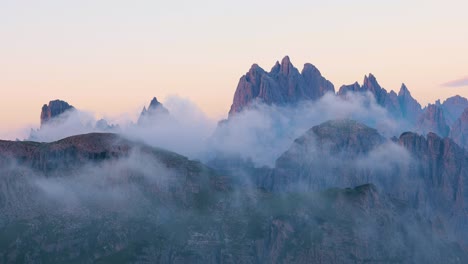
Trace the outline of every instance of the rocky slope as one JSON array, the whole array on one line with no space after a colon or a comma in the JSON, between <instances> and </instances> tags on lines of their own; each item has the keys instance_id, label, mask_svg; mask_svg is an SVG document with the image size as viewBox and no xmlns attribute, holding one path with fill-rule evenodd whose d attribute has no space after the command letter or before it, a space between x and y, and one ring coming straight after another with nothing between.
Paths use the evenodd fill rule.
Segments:
<instances>
[{"instance_id":1,"label":"rocky slope","mask_svg":"<svg viewBox=\"0 0 468 264\"><path fill-rule=\"evenodd\" d=\"M258 184L264 188L270 190L293 190L300 188L319 190L332 187L339 187L354 186L371 182L372 171L364 164L358 166L380 146L384 144L385 139L374 129L352 120L336 120L326 122L310 129L302 136L295 140L290 149L278 158L273 173Z\"/></svg>"},{"instance_id":2,"label":"rocky slope","mask_svg":"<svg viewBox=\"0 0 468 264\"><path fill-rule=\"evenodd\" d=\"M348 93L352 92L355 93L363 93L367 92L372 94L378 104L388 110L393 117L397 119L404 119L411 123L415 122L417 118L421 113L421 106L412 96L405 84L402 84L398 96L393 90L389 92L380 86L374 75L370 74L364 77L363 85L361 86L356 82L351 85L345 85L341 86L337 94L339 96L346 98Z\"/></svg>"},{"instance_id":3,"label":"rocky slope","mask_svg":"<svg viewBox=\"0 0 468 264\"><path fill-rule=\"evenodd\" d=\"M465 98L458 95L454 96L446 99L441 105L439 101L435 104L441 106L444 112L444 115L449 126L452 126L455 122L461 115L468 106L468 99Z\"/></svg>"},{"instance_id":4,"label":"rocky slope","mask_svg":"<svg viewBox=\"0 0 468 264\"><path fill-rule=\"evenodd\" d=\"M86 134L50 143L0 141L0 208L0 261L6 263L214 263L357 263L465 263L468 255L463 246L447 237L446 227L415 210L408 202L392 198L382 189L371 184L366 184L351 188L333 188L320 191L270 192L232 183L232 178L224 177L207 167L177 154L124 139L114 134ZM349 122L333 122L311 130L325 137L321 144L324 149L339 135L331 127L341 128L348 137L331 145L331 153L351 152L357 155L365 155L384 140L374 130L354 122L347 128ZM343 155L350 159L353 155Z\"/></svg>"},{"instance_id":5,"label":"rocky slope","mask_svg":"<svg viewBox=\"0 0 468 264\"><path fill-rule=\"evenodd\" d=\"M287 55L280 63L278 62L268 73L255 63L250 69L240 80L234 95L233 103L229 112L229 116L241 111L255 101L259 101L268 104L284 105L293 104L306 100L316 100L328 92L334 92L334 87L332 83L324 78L316 67L309 63L305 64L301 73L293 65Z\"/></svg>"},{"instance_id":6,"label":"rocky slope","mask_svg":"<svg viewBox=\"0 0 468 264\"><path fill-rule=\"evenodd\" d=\"M446 121L443 109L441 107L434 104L429 104L424 110L422 114L418 118L415 129L418 133L425 134L432 132L444 137L448 136L450 129Z\"/></svg>"},{"instance_id":7,"label":"rocky slope","mask_svg":"<svg viewBox=\"0 0 468 264\"><path fill-rule=\"evenodd\" d=\"M294 142L290 149L277 159L275 168L270 172L256 177L256 183L264 189L276 191L312 190L322 190L332 187L354 186L371 182L394 198L405 202L414 210L423 212L432 221L439 221L447 230L447 235L458 241L466 248L468 244L466 224L468 217L468 183L468 155L465 150L448 138L443 139L431 132L426 137L410 132L403 133L395 142L386 140L379 135L377 131L351 120L337 120L315 126Z\"/></svg>"},{"instance_id":8,"label":"rocky slope","mask_svg":"<svg viewBox=\"0 0 468 264\"><path fill-rule=\"evenodd\" d=\"M468 150L468 107L467 107L456 121L455 121L450 130L450 138L451 138L459 145L464 147Z\"/></svg>"},{"instance_id":9,"label":"rocky slope","mask_svg":"<svg viewBox=\"0 0 468 264\"><path fill-rule=\"evenodd\" d=\"M301 137L296 140L288 151L278 158L274 172L262 186L272 190L279 190L298 183L303 187L320 189L337 186L353 186L370 182L389 191L395 191L395 195L400 195L400 184L406 184L411 182L424 185L425 199L434 198L437 207L444 208L450 207L454 210L466 210L465 201L468 197L466 181L468 177L468 156L467 152L450 139L440 137L433 133L429 133L426 137L410 132L403 133L395 142L384 139L376 130L351 120L337 120L327 122L312 128ZM409 197L399 197L417 202L421 197Z\"/></svg>"}]
</instances>

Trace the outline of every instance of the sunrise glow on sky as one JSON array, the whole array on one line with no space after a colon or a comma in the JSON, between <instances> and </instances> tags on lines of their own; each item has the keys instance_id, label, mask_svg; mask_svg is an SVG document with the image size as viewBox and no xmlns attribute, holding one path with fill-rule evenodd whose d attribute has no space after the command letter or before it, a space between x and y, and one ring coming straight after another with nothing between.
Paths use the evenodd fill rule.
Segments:
<instances>
[{"instance_id":1,"label":"sunrise glow on sky","mask_svg":"<svg viewBox=\"0 0 468 264\"><path fill-rule=\"evenodd\" d=\"M227 115L239 78L255 63L268 70L285 55L289 55L294 65L301 70L304 63L310 62L319 68L323 76L333 82L337 90L341 85L361 81L371 71L386 90L398 90L403 81L422 105L457 94L468 97L468 0L434 1L427 0L401 1L342 0L320 1L257 1L247 0L229 1L211 0L189 1L160 1L86 0L74 1L52 0L0 0L0 92L2 100L0 106L0 130L16 129L30 125L38 127L41 106L53 99L63 99L80 109L91 111L98 117L119 115L123 113L138 113L155 95L163 102L166 97L174 95L190 99L211 117L219 119Z\"/></svg>"}]
</instances>

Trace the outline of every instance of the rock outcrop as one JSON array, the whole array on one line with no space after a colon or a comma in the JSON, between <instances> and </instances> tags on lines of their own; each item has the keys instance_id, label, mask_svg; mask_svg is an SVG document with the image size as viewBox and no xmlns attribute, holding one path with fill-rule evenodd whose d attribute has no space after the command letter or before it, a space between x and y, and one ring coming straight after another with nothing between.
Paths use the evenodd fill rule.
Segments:
<instances>
[{"instance_id":1,"label":"rock outcrop","mask_svg":"<svg viewBox=\"0 0 468 264\"><path fill-rule=\"evenodd\" d=\"M301 101L318 99L326 93L330 92L334 93L334 87L332 83L324 78L316 67L309 63L305 64L301 73L293 65L287 55L280 63L278 61L269 73L256 64L253 64L249 71L241 78L235 92L233 102L229 114L230 116L241 111L256 101L268 104L285 105L293 105Z\"/></svg>"},{"instance_id":2,"label":"rock outcrop","mask_svg":"<svg viewBox=\"0 0 468 264\"><path fill-rule=\"evenodd\" d=\"M435 207L462 210L466 205L464 201L468 198L468 193L466 179L468 179L468 156L465 150L448 138L442 138L433 133L429 133L426 137L410 132L404 132L396 142L384 139L376 130L351 120L337 120L326 122L312 128L302 136L295 140L290 149L278 158L274 171L260 186L272 190L279 190L301 186L316 189L321 189L336 186L353 186L370 182L396 195L401 195L400 191L412 182L417 186L421 184L420 196L423 192L427 203L430 199ZM405 196L400 199L406 199L413 202L416 207L420 201L421 197ZM380 167L385 169L375 169Z\"/></svg>"},{"instance_id":3,"label":"rock outcrop","mask_svg":"<svg viewBox=\"0 0 468 264\"><path fill-rule=\"evenodd\" d=\"M144 107L139 117L138 122L139 125L146 124L146 123L151 121L151 119L157 116L165 115L169 114L169 111L158 101L156 97L153 97L148 107L149 108Z\"/></svg>"},{"instance_id":4,"label":"rock outcrop","mask_svg":"<svg viewBox=\"0 0 468 264\"><path fill-rule=\"evenodd\" d=\"M52 100L54 101L50 101L48 105L46 104L43 105L40 117L41 126L49 122L53 119L59 116L67 111L72 110L75 108L66 102L61 100Z\"/></svg>"},{"instance_id":5,"label":"rock outcrop","mask_svg":"<svg viewBox=\"0 0 468 264\"><path fill-rule=\"evenodd\" d=\"M316 190L321 190L332 187L354 186L367 183L372 182L367 171L359 168L353 165L359 160L363 159L379 146L383 144L385 139L374 129L352 120L335 120L323 123L310 129L302 136L295 140L290 149L277 159L273 173L259 183L262 188L276 191L289 190L297 188L302 188Z\"/></svg>"},{"instance_id":6,"label":"rock outcrop","mask_svg":"<svg viewBox=\"0 0 468 264\"><path fill-rule=\"evenodd\" d=\"M398 94L398 99L400 107L401 112L401 116L410 123L412 124L416 123L417 119L421 115L422 111L421 105L420 105L418 101L413 98L409 90L404 83L402 85Z\"/></svg>"},{"instance_id":7,"label":"rock outcrop","mask_svg":"<svg viewBox=\"0 0 468 264\"><path fill-rule=\"evenodd\" d=\"M454 140L457 144L465 148L466 149L468 149L468 106L463 112L459 118L455 121L450 130L450 138Z\"/></svg>"},{"instance_id":8,"label":"rock outcrop","mask_svg":"<svg viewBox=\"0 0 468 264\"><path fill-rule=\"evenodd\" d=\"M0 141L0 258L6 262L36 263L38 259L53 263L264 263L466 263L468 258L467 248L451 235L454 228L460 232L458 239L466 235L464 217L448 223L446 218L435 218L415 209L410 201L392 196L391 189L383 189L381 184L368 183L349 188L326 188L319 191L270 192L232 183L231 178L224 177L200 163L171 152L127 140L117 135L94 133L76 136L50 143ZM325 123L307 132L317 139L315 149L311 143L302 149L306 154L315 150L319 152L319 162L327 166L333 166L335 160L327 160L327 154L348 159L348 163L335 164L333 175L316 168L313 172L319 177L337 176L342 178L330 179L337 182L362 171L356 168L344 175L339 166L346 164L350 165L371 153L385 141L375 130L353 121L343 120ZM458 165L467 163L459 159L459 150L448 141L441 145L437 138L425 140L416 135L404 134L400 140L402 145L411 146L415 156L421 155L437 164L416 164L414 172L419 172L419 168L426 168L428 182L436 181L434 190L450 188L456 176L467 171ZM453 175L447 182L438 175L449 167L454 168ZM427 197L414 193L413 184L407 184L405 191L420 197ZM455 205L460 203L459 194L454 194ZM305 136L299 144L308 144ZM402 172L391 170L394 175ZM298 166L297 171L306 169Z\"/></svg>"},{"instance_id":9,"label":"rock outcrop","mask_svg":"<svg viewBox=\"0 0 468 264\"><path fill-rule=\"evenodd\" d=\"M435 104L429 104L423 111L423 112L419 117L416 126L416 130L418 133L425 134L432 132L442 137L448 137L450 129L446 122L446 121L443 109L439 106Z\"/></svg>"},{"instance_id":10,"label":"rock outcrop","mask_svg":"<svg viewBox=\"0 0 468 264\"><path fill-rule=\"evenodd\" d=\"M458 95L454 96L446 99L440 106L443 109L445 118L448 126L452 126L468 106L468 99Z\"/></svg>"},{"instance_id":11,"label":"rock outcrop","mask_svg":"<svg viewBox=\"0 0 468 264\"><path fill-rule=\"evenodd\" d=\"M358 93L365 93L367 92L373 95L377 104L388 110L388 111L394 118L407 120L410 123L414 123L419 115L421 114L421 106L412 96L405 84L402 84L398 95L392 90L389 92L380 86L373 74L369 74L364 77L363 85L361 87L356 81L354 84L341 86L337 94L339 96L346 98L349 92Z\"/></svg>"}]
</instances>

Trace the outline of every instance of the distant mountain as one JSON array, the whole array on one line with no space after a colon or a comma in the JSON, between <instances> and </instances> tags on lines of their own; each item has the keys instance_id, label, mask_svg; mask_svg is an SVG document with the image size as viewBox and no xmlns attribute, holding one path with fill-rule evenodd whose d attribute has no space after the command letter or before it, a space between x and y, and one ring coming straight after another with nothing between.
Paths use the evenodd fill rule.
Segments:
<instances>
[{"instance_id":1,"label":"distant mountain","mask_svg":"<svg viewBox=\"0 0 468 264\"><path fill-rule=\"evenodd\" d=\"M412 123L416 122L418 118L421 114L422 112L421 106L419 102L411 96L411 94L409 90L404 83L402 85L398 94L398 99L400 106L400 110L403 118L407 120L411 123Z\"/></svg>"},{"instance_id":2,"label":"distant mountain","mask_svg":"<svg viewBox=\"0 0 468 264\"><path fill-rule=\"evenodd\" d=\"M467 107L456 121L455 121L450 130L450 138L451 138L458 144L468 149L468 107Z\"/></svg>"},{"instance_id":3,"label":"distant mountain","mask_svg":"<svg viewBox=\"0 0 468 264\"><path fill-rule=\"evenodd\" d=\"M301 73L293 65L287 55L282 60L280 64L278 61L268 73L256 64L253 64L249 71L241 78L235 92L233 103L229 112L230 116L241 111L252 103L256 101L262 102L268 104L285 105L289 105L306 100L316 100L328 92L334 93L334 87L332 83L323 77L320 72L316 67L309 63L305 64Z\"/></svg>"},{"instance_id":4,"label":"distant mountain","mask_svg":"<svg viewBox=\"0 0 468 264\"><path fill-rule=\"evenodd\" d=\"M415 130L420 133L425 134L432 132L437 134L443 137L447 137L449 133L449 126L447 125L443 109L439 106L434 104L429 104L423 111L423 112L419 117L417 121Z\"/></svg>"},{"instance_id":5,"label":"distant mountain","mask_svg":"<svg viewBox=\"0 0 468 264\"><path fill-rule=\"evenodd\" d=\"M256 64L253 64L249 71L240 78L229 113L229 117L248 108L253 102L260 102L270 105L295 105L302 101L311 101L319 99L326 93L334 93L334 85L322 76L319 70L310 63L306 63L301 73L293 65L287 55L280 63L278 61L269 73ZM461 134L466 132L460 129L460 122L457 121L468 106L468 99L458 95L448 98L442 103L438 101L423 108L419 102L414 98L406 85L402 83L398 94L392 90L388 91L380 85L373 73L365 76L361 86L358 82L341 86L336 95L349 100L349 93L370 93L375 99L376 103L388 111L391 117L401 124L401 132L408 130L424 134L432 132L444 137L453 135L457 135L457 142L460 142ZM220 122L222 124L230 121L228 119ZM459 130L451 133L452 129ZM452 127L457 122L457 127ZM468 138L468 134L462 136Z\"/></svg>"},{"instance_id":6,"label":"distant mountain","mask_svg":"<svg viewBox=\"0 0 468 264\"><path fill-rule=\"evenodd\" d=\"M144 107L140 115L138 120L138 124L141 125L151 121L152 118L159 115L165 115L169 114L169 111L158 101L156 97L153 97L148 107L149 108Z\"/></svg>"},{"instance_id":7,"label":"distant mountain","mask_svg":"<svg viewBox=\"0 0 468 264\"><path fill-rule=\"evenodd\" d=\"M445 118L446 118L447 125L452 126L455 122L461 115L468 106L468 99L465 98L458 95L454 96L446 99L441 105L439 100L437 103L436 101L436 105L438 105L443 109Z\"/></svg>"},{"instance_id":8,"label":"distant mountain","mask_svg":"<svg viewBox=\"0 0 468 264\"><path fill-rule=\"evenodd\" d=\"M325 188L321 191L313 192L298 187L291 192L275 192L244 185L235 185L232 178L223 176L199 162L193 161L175 153L133 142L114 134L92 134L74 136L50 143L0 141L0 259L4 262L35 263L39 260L48 263L354 263L466 263L468 259L467 248L456 238L452 237L452 227L458 228L460 237L466 236L466 223L455 221L453 226L445 220L453 215L440 216L424 207L426 199L434 199L419 194L420 186L408 184L405 189L411 197L422 197L420 208L415 208L411 200L405 200L388 194L389 190L370 183L348 188ZM418 155L423 154L422 167L415 166L415 172L422 170L432 187L428 192L439 191L435 198L452 196L456 205L461 203L464 192L457 185L455 195L450 188L460 174L440 175L436 173L459 163L461 149L447 147L447 156L441 160L436 148L447 143L436 138L429 143L422 137L405 134L400 140ZM337 164L339 178L345 170L339 166L356 161L353 155L366 155L385 140L375 130L353 121L331 121L310 130L322 139L322 151L331 143L331 154L349 153L343 163ZM328 176L319 170L310 170L316 178ZM319 162L326 165L332 165L324 154ZM304 138L295 144L308 144L308 139ZM304 155L297 158L304 160L311 157ZM298 167L292 173L306 169ZM382 178L379 183L392 179ZM462 175L467 171L460 167Z\"/></svg>"},{"instance_id":9,"label":"distant mountain","mask_svg":"<svg viewBox=\"0 0 468 264\"><path fill-rule=\"evenodd\" d=\"M39 129L31 129L28 140L48 142L74 135L92 132L119 132L121 127L117 124L109 124L107 120L103 119L95 120L94 116L88 114L79 110L65 101L61 100L53 100L46 104L42 107L40 121L41 125Z\"/></svg>"},{"instance_id":10,"label":"distant mountain","mask_svg":"<svg viewBox=\"0 0 468 264\"><path fill-rule=\"evenodd\" d=\"M466 227L468 204L468 153L448 138L443 139L431 132L425 137L411 132L403 133L395 143L380 136L376 130L351 120L337 120L327 122L312 128L302 136L295 140L291 148L278 158L274 169L270 173L254 175L258 186L264 189L273 191L322 190L332 187L355 186L367 183L372 183L392 197L406 202L415 210L422 209L428 213L428 217L440 221L449 233L461 243L468 247L468 231Z\"/></svg>"},{"instance_id":11,"label":"distant mountain","mask_svg":"<svg viewBox=\"0 0 468 264\"><path fill-rule=\"evenodd\" d=\"M56 118L67 111L74 110L75 108L71 105L64 101L60 100L52 100L54 101L50 101L48 105L46 104L43 105L40 117L40 122L41 126L42 126L47 123Z\"/></svg>"},{"instance_id":12,"label":"distant mountain","mask_svg":"<svg viewBox=\"0 0 468 264\"><path fill-rule=\"evenodd\" d=\"M264 188L275 190L285 188L299 182L306 188L326 188L332 186L354 186L368 182L372 182L380 187L390 189L402 187L394 182L387 186L389 179L398 180L402 178L422 180L426 186L424 190L431 191L437 189L437 193L444 194L445 201L452 206L466 206L462 201L468 198L468 190L464 179L468 179L468 153L450 139L440 137L433 133L429 133L427 137L411 132L403 133L395 143L382 137L376 130L358 122L350 120L334 120L313 127L302 136L295 140L290 149L283 154L276 162L273 180L265 182ZM372 167L387 166L381 163L389 162L389 169L369 171L366 164L360 167L359 162L367 157L376 158ZM436 194L427 193L428 198ZM379 162L379 155L384 155ZM405 157L405 153L412 154ZM412 164L419 164L413 168Z\"/></svg>"},{"instance_id":13,"label":"distant mountain","mask_svg":"<svg viewBox=\"0 0 468 264\"><path fill-rule=\"evenodd\" d=\"M372 94L378 104L388 110L389 112L394 118L407 120L412 123L415 122L422 111L421 106L412 96L405 84L402 84L398 96L393 90L389 92L385 89L381 87L377 81L375 76L371 74L364 76L363 86L361 86L356 82L351 85L345 85L341 86L337 94L337 95L345 98L348 92L359 93L368 92Z\"/></svg>"}]
</instances>

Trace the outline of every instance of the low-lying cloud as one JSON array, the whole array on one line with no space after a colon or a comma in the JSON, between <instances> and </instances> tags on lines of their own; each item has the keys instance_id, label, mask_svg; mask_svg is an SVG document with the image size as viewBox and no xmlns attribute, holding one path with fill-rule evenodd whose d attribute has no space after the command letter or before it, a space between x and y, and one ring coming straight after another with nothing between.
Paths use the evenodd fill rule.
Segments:
<instances>
[{"instance_id":1,"label":"low-lying cloud","mask_svg":"<svg viewBox=\"0 0 468 264\"><path fill-rule=\"evenodd\" d=\"M227 121L218 122L210 118L189 100L177 97L170 97L164 102L164 106L169 110L169 114L160 114L152 116L150 121L143 124L137 125L134 120L122 120L114 126L108 125L96 121L92 114L78 110L66 112L57 123L46 124L39 129L32 131L29 139L35 141L50 142L74 135L92 132L109 132L118 133L133 140L142 141L153 146L167 149L181 154L193 159L208 161L221 155L234 156L251 161L258 166L273 166L277 158L290 147L293 141L312 127L326 121L334 119L353 119L375 128L386 137L397 136L409 127L405 123L391 117L387 111L376 103L371 93L359 93L357 94L348 94L346 98L342 98L333 94L327 94L317 101L305 101L293 107L289 106L266 105L258 102L242 112L236 114ZM112 120L108 120L109 124L115 124Z\"/></svg>"}]
</instances>

